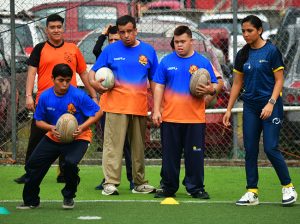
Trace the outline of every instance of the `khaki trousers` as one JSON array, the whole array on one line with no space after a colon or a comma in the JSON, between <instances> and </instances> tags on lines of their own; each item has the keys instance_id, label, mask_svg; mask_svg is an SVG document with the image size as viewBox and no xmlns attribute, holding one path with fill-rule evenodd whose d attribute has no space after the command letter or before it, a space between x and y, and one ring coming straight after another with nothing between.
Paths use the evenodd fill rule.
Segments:
<instances>
[{"instance_id":1,"label":"khaki trousers","mask_svg":"<svg viewBox=\"0 0 300 224\"><path fill-rule=\"evenodd\" d=\"M123 151L126 134L127 133L129 143L131 150L132 165L132 169L133 181L136 186L146 183L145 176L145 166L144 155L145 143L146 121L146 116L142 116L122 114L118 114L114 113L106 112L106 116L104 132L103 159L102 163L105 180L105 184L113 184L118 186L121 181L121 175L122 163Z\"/></svg>"}]
</instances>

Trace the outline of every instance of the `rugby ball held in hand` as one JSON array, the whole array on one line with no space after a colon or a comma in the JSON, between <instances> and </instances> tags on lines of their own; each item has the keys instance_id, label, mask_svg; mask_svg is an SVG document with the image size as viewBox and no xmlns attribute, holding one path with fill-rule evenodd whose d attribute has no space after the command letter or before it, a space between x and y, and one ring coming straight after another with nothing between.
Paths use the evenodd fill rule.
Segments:
<instances>
[{"instance_id":1,"label":"rugby ball held in hand","mask_svg":"<svg viewBox=\"0 0 300 224\"><path fill-rule=\"evenodd\" d=\"M196 87L200 84L208 85L208 83L210 80L210 76L209 72L205 69L201 68L202 69L199 69L192 74L190 80L190 91L193 96L200 98L204 95L200 94L199 95L196 91Z\"/></svg>"},{"instance_id":2,"label":"rugby ball held in hand","mask_svg":"<svg viewBox=\"0 0 300 224\"><path fill-rule=\"evenodd\" d=\"M59 132L59 133L61 137L60 141L63 143L69 143L73 141L74 140L73 135L73 134L78 127L78 123L77 120L74 115L73 115L69 113L64 113L66 114L61 115L56 124L56 131Z\"/></svg>"},{"instance_id":3,"label":"rugby ball held in hand","mask_svg":"<svg viewBox=\"0 0 300 224\"><path fill-rule=\"evenodd\" d=\"M111 69L106 67L103 67L98 70L97 71L95 75L95 79L98 81L104 78L104 79L101 83L103 87L110 89L112 89L114 86L114 75Z\"/></svg>"}]
</instances>

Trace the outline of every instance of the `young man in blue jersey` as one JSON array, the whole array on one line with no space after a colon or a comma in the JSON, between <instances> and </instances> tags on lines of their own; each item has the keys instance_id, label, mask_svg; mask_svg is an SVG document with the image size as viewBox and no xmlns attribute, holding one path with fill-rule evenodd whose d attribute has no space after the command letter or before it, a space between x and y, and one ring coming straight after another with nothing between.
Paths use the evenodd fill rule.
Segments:
<instances>
[{"instance_id":1,"label":"young man in blue jersey","mask_svg":"<svg viewBox=\"0 0 300 224\"><path fill-rule=\"evenodd\" d=\"M127 14L117 19L116 23L121 40L109 45L104 49L89 73L90 84L100 93L106 92L107 102L102 108L106 113L106 117L104 134L103 157L103 170L105 181L104 186L103 195L119 195L117 187L120 184L124 141L127 136L131 148L132 164L132 174L135 187L132 191L134 193L151 193L155 191L154 187L148 184L148 182L145 178L145 169L144 154L145 144L146 124L148 108L147 99L147 89L148 79L152 87L152 78L156 70L158 62L156 53L153 47L148 44L136 39L137 31L135 19ZM113 72L115 76L115 87L109 91L101 85L101 80L95 82L95 72L102 67L109 67Z\"/></svg>"},{"instance_id":2,"label":"young man in blue jersey","mask_svg":"<svg viewBox=\"0 0 300 224\"><path fill-rule=\"evenodd\" d=\"M272 164L282 185L282 205L290 205L296 202L297 198L297 193L292 183L288 168L280 151L278 148L280 132L283 116L283 105L280 93L282 89L284 80L284 66L281 53L271 42L262 39L263 28L262 22L257 16L249 15L242 20L242 29L243 37L247 43L237 54L234 67L235 76L226 112L223 118L223 122L225 126L230 126L231 110L242 88L244 88L242 96L243 102L243 138L245 150L245 164L247 184L246 188L247 192L236 202L236 205L246 206L259 205L258 194L258 157L261 132L263 132L264 151Z\"/></svg>"},{"instance_id":3,"label":"young man in blue jersey","mask_svg":"<svg viewBox=\"0 0 300 224\"><path fill-rule=\"evenodd\" d=\"M156 191L155 198L174 197L179 187L179 181L180 167L182 154L184 154L185 162L185 179L184 183L187 191L193 198L205 199L209 199L209 195L205 190L204 179L205 121L205 97L197 98L191 95L189 87L190 78L198 69L205 68L209 73L212 81L207 85L200 84L197 88L197 92L203 95L215 95L216 91L215 87L217 82L211 63L207 58L194 51L191 30L186 26L178 26L174 32L174 43L175 51L164 57L160 63L153 79L156 84L154 90L154 109L152 118L155 125L161 127L162 158L161 183L162 190Z\"/></svg>"},{"instance_id":4,"label":"young man in blue jersey","mask_svg":"<svg viewBox=\"0 0 300 224\"><path fill-rule=\"evenodd\" d=\"M108 43L111 44L121 39L120 38L120 37L116 26L108 25L103 31L96 42L96 43L93 49L93 54L95 55L96 59L100 56L104 42L108 37ZM124 144L124 155L126 168L126 172L127 178L129 182L129 186L130 190L133 190L134 186L132 176L132 169L131 152L129 143L126 137ZM100 120L101 129L104 130L105 124L105 113L103 113L103 115ZM103 178L99 185L98 185L94 188L97 190L103 190L103 184L105 183L105 179ZM102 94L100 101L100 105L102 104L106 97L105 96L104 98ZM100 128L97 123L96 128L96 130Z\"/></svg>"},{"instance_id":5,"label":"young man in blue jersey","mask_svg":"<svg viewBox=\"0 0 300 224\"><path fill-rule=\"evenodd\" d=\"M37 44L34 48L28 60L28 69L26 85L26 108L31 111L34 112L38 102L40 94L47 89L53 86L51 79L51 73L54 66L59 63L68 63L74 72L71 82L72 86L77 86L77 83L75 74L78 73L85 87L95 102L97 102L97 96L95 90L89 85L88 76L86 69L86 64L83 56L78 47L74 43L64 42L64 18L57 14L52 14L47 17L45 30L48 38L47 41ZM30 133L25 160L25 164L27 162L30 156L37 145L44 136L46 132L36 127L34 118L32 119ZM62 167L64 162L62 155L59 159L59 163L57 181L59 183L65 183ZM25 182L26 176L25 174L20 177L13 180L21 185ZM34 85L36 74L38 78L37 87L37 92L34 100L33 96Z\"/></svg>"},{"instance_id":6,"label":"young man in blue jersey","mask_svg":"<svg viewBox=\"0 0 300 224\"><path fill-rule=\"evenodd\" d=\"M68 64L56 64L52 71L52 80L55 85L42 93L34 115L37 127L47 131L46 135L42 139L34 150L25 166L26 176L23 192L23 204L17 207L17 209L30 209L39 207L40 203L40 199L39 194L40 190L39 186L51 165L60 155L64 155L65 161L64 165L66 185L61 191L64 199L63 204L63 209L72 209L74 206L74 199L80 179L78 175L79 171L78 164L84 156L92 137L92 132L88 127L100 119L102 112L99 107L85 92L70 85L73 72ZM66 113L71 113L76 117L79 126L73 135L74 139L71 143L60 143L60 135L57 131L55 125L60 116Z\"/></svg>"}]
</instances>

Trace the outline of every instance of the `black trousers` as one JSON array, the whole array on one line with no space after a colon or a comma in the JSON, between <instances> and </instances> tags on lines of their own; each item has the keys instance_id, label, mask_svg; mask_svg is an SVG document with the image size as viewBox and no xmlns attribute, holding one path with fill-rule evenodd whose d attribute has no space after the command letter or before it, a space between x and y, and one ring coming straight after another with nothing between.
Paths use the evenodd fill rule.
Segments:
<instances>
[{"instance_id":1,"label":"black trousers","mask_svg":"<svg viewBox=\"0 0 300 224\"><path fill-rule=\"evenodd\" d=\"M35 119L32 119L30 134L30 135L27 148L25 160L25 164L26 164L34 150L43 137L44 137L47 132L47 131L44 130L37 127ZM64 157L60 155L59 160L60 174L58 175L63 175L64 171L63 169Z\"/></svg>"},{"instance_id":2,"label":"black trousers","mask_svg":"<svg viewBox=\"0 0 300 224\"><path fill-rule=\"evenodd\" d=\"M46 136L42 138L42 139L33 152L25 166L26 174L25 183L23 191L23 199L25 205L38 205L40 202L39 191L40 193L40 185L44 177L48 171L52 163L61 155L63 155L65 159L64 167L66 184L65 185L61 192L64 198L76 198L77 186L81 180L78 175L79 171L78 165L87 150L89 142L82 140L77 140L72 142L68 144L64 144L56 143Z\"/></svg>"},{"instance_id":3,"label":"black trousers","mask_svg":"<svg viewBox=\"0 0 300 224\"><path fill-rule=\"evenodd\" d=\"M187 191L192 195L204 190L204 162L205 140L205 123L181 123L163 122L161 125L162 158L161 179L161 184L164 191L171 195L177 192L179 186L179 182L181 163L182 154L184 155L185 175L184 183Z\"/></svg>"},{"instance_id":4,"label":"black trousers","mask_svg":"<svg viewBox=\"0 0 300 224\"><path fill-rule=\"evenodd\" d=\"M45 135L48 132L44 130L37 127L35 119L32 119L30 134L28 143L26 155L25 160L25 164L26 164L34 150L38 144Z\"/></svg>"}]
</instances>

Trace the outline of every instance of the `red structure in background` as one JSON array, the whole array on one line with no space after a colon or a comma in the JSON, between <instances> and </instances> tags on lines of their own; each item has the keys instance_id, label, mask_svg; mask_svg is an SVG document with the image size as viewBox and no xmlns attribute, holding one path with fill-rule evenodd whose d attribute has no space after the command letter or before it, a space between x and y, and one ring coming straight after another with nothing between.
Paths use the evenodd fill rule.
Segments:
<instances>
[{"instance_id":1,"label":"red structure in background","mask_svg":"<svg viewBox=\"0 0 300 224\"><path fill-rule=\"evenodd\" d=\"M288 7L300 7L300 1L298 0L238 0L238 9L241 10L264 9L274 9L281 10ZM222 11L231 11L231 6L232 0L209 0L211 1L203 0L185 0L185 8L193 8L201 10Z\"/></svg>"}]
</instances>

